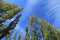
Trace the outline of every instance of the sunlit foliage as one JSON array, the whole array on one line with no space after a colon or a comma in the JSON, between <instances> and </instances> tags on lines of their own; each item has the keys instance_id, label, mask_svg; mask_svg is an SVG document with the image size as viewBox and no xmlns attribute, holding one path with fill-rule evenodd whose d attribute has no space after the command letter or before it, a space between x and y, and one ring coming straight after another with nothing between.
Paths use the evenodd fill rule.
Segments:
<instances>
[{"instance_id":1,"label":"sunlit foliage","mask_svg":"<svg viewBox=\"0 0 60 40\"><path fill-rule=\"evenodd\" d=\"M11 19L19 12L23 9L21 8L20 8L17 6L13 4L11 4L1 1L0 4L0 39L4 38L5 36L6 40L8 40L8 39L11 35L13 31L13 30L18 22L19 21L19 17L22 15L20 14L15 18L16 19L12 21L8 26L2 23L5 22L8 18L10 20Z\"/></svg>"}]
</instances>

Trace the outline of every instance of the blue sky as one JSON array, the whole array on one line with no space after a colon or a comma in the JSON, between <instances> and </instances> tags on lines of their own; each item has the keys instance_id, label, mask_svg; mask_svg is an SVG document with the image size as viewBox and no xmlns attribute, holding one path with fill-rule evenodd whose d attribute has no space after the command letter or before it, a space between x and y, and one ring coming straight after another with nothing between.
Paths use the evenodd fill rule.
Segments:
<instances>
[{"instance_id":1,"label":"blue sky","mask_svg":"<svg viewBox=\"0 0 60 40\"><path fill-rule=\"evenodd\" d=\"M34 14L38 17L42 17L43 18L48 22L54 26L58 29L60 29L60 0L6 0L6 2L12 3L18 5L16 6L21 7L25 9L21 12L18 12L22 14L22 17L21 15L20 20L18 24L17 25L16 29L20 30L19 31L19 33L23 33L24 34L25 33L25 29L28 23L29 18L31 14Z\"/></svg>"},{"instance_id":2,"label":"blue sky","mask_svg":"<svg viewBox=\"0 0 60 40\"><path fill-rule=\"evenodd\" d=\"M50 23L58 28L60 28L59 25L60 27L59 22L60 24L60 17L59 19L60 15L60 11L59 13L60 9L60 4L59 0L6 0L6 2L12 3L17 5L19 7L23 7L24 9L21 13L22 15L18 24L22 27L24 24L25 26L27 22L29 18L29 17L31 14L35 14L37 17L41 17L45 19L46 21L50 22Z\"/></svg>"}]
</instances>

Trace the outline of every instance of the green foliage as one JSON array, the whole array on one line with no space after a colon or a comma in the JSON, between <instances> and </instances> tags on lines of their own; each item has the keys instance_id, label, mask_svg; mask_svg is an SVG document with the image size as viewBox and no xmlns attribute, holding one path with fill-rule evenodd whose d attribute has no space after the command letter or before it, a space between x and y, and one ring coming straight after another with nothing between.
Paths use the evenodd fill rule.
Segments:
<instances>
[{"instance_id":1,"label":"green foliage","mask_svg":"<svg viewBox=\"0 0 60 40\"><path fill-rule=\"evenodd\" d=\"M16 5L7 3L2 1L1 3L0 1L1 6L0 4L0 39L4 38L5 36L6 40L8 40L8 39L11 35L13 31L13 30L18 22L19 21L19 17L22 15L20 14L15 18L16 19L12 21L8 26L4 24L1 23L4 22L8 19L10 20L12 18L19 12L23 9L21 8L20 8L17 6ZM6 28L6 26L7 26L7 27ZM12 31L11 32L11 30L12 30Z\"/></svg>"},{"instance_id":2,"label":"green foliage","mask_svg":"<svg viewBox=\"0 0 60 40\"><path fill-rule=\"evenodd\" d=\"M28 34L25 35L25 40L29 40L30 39L30 35Z\"/></svg>"},{"instance_id":3,"label":"green foliage","mask_svg":"<svg viewBox=\"0 0 60 40\"><path fill-rule=\"evenodd\" d=\"M32 33L32 37L31 40L38 40L40 37L40 40L43 38L43 40L60 40L60 30L58 30L53 26L44 20L45 19L40 18L36 18L35 14L34 16L33 14L30 18L29 22L30 28L31 29L33 29L31 33ZM36 21L38 21L37 25L38 24L39 25L37 29ZM39 30L41 32L37 34L37 32L35 31Z\"/></svg>"},{"instance_id":4,"label":"green foliage","mask_svg":"<svg viewBox=\"0 0 60 40\"><path fill-rule=\"evenodd\" d=\"M33 29L32 36L32 40L35 40L36 35L35 37L36 33L35 35L36 31L34 30Z\"/></svg>"},{"instance_id":5,"label":"green foliage","mask_svg":"<svg viewBox=\"0 0 60 40\"><path fill-rule=\"evenodd\" d=\"M59 31L50 24L41 18L39 19L38 20L40 25L40 29L44 38L44 40L60 40L59 34L58 36Z\"/></svg>"},{"instance_id":6,"label":"green foliage","mask_svg":"<svg viewBox=\"0 0 60 40\"><path fill-rule=\"evenodd\" d=\"M36 16L33 14L32 14L29 21L30 26L32 26L34 21L36 20Z\"/></svg>"},{"instance_id":7,"label":"green foliage","mask_svg":"<svg viewBox=\"0 0 60 40\"><path fill-rule=\"evenodd\" d=\"M30 36L28 26L26 29L25 40L30 40Z\"/></svg>"},{"instance_id":8,"label":"green foliage","mask_svg":"<svg viewBox=\"0 0 60 40\"><path fill-rule=\"evenodd\" d=\"M32 14L29 21L29 26L31 26L27 29L31 28L29 29L32 30L31 35L32 33L32 37L31 40L38 40L38 38L40 34L38 36L37 31L38 30L39 30L38 26L36 25L38 21L35 15L33 14Z\"/></svg>"},{"instance_id":9,"label":"green foliage","mask_svg":"<svg viewBox=\"0 0 60 40\"><path fill-rule=\"evenodd\" d=\"M27 26L30 26L26 28L25 40L38 40L40 37L40 40L43 38L43 40L60 40L60 30L58 30L53 26L47 22L43 19L41 18L37 18L34 14L32 15L31 16L29 20L29 25ZM23 9L21 8L20 8L17 6L13 4L11 4L4 2L1 0L0 1L1 1L0 4L0 39L4 38L4 36L6 40L8 40L8 39L11 35L13 31L13 30L18 22L19 20L20 15L21 17L20 13L15 19L15 20L12 21L8 26L9 27L5 27L8 25L2 24L2 22L5 22L8 18L9 20L14 17L14 15L15 15ZM12 39L12 40L16 40L16 36L18 32L16 32L13 38ZM22 35L20 35L19 40L22 40ZM39 30L39 33L36 31ZM31 33L31 34L30 35L30 33ZM30 37L31 37L31 38L30 39ZM11 40L11 39L10 38L10 40Z\"/></svg>"},{"instance_id":10,"label":"green foliage","mask_svg":"<svg viewBox=\"0 0 60 40\"><path fill-rule=\"evenodd\" d=\"M13 4L9 4L4 2L0 2L1 6L0 6L0 14L2 14L0 15L2 17L0 18L0 23L1 23L7 19L11 19L13 16L22 10L22 8L18 8L16 5ZM2 16L1 15L2 15Z\"/></svg>"},{"instance_id":11,"label":"green foliage","mask_svg":"<svg viewBox=\"0 0 60 40\"><path fill-rule=\"evenodd\" d=\"M14 29L19 20L18 20L20 16L21 15L17 16L15 20L11 22L7 28L5 28L2 30L0 32L1 36L0 34L0 38L2 38L10 33L9 32L9 31Z\"/></svg>"},{"instance_id":12,"label":"green foliage","mask_svg":"<svg viewBox=\"0 0 60 40\"><path fill-rule=\"evenodd\" d=\"M18 7L17 6L13 4L11 4L4 2L0 2L1 6L0 7L2 8L0 8L2 12L3 10L6 11L13 9Z\"/></svg>"},{"instance_id":13,"label":"green foliage","mask_svg":"<svg viewBox=\"0 0 60 40\"><path fill-rule=\"evenodd\" d=\"M10 40L8 39L12 34L13 30L10 30L8 35L5 36L5 40Z\"/></svg>"}]
</instances>

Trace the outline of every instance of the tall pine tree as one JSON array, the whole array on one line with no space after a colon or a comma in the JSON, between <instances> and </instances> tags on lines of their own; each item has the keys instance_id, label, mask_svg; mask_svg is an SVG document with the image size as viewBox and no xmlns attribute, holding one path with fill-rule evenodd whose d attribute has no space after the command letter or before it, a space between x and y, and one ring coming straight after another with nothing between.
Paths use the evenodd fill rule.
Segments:
<instances>
[{"instance_id":1,"label":"tall pine tree","mask_svg":"<svg viewBox=\"0 0 60 40\"><path fill-rule=\"evenodd\" d=\"M45 19L39 18L38 18L34 15L33 14L30 18L29 23L30 26L29 26L32 31L31 34L32 34L31 39L32 40L43 40L41 39L46 40L60 40L60 30L58 30L53 26L49 23L44 20ZM38 29L38 33L37 31Z\"/></svg>"},{"instance_id":2,"label":"tall pine tree","mask_svg":"<svg viewBox=\"0 0 60 40\"><path fill-rule=\"evenodd\" d=\"M19 20L19 18L21 15L20 13L8 26L5 24L2 23L5 22L8 18L10 20L11 19L19 12L23 9L21 8L20 8L17 6L13 4L10 4L0 0L1 1L0 4L0 39L4 38L5 37L8 38L9 37L12 32L9 32L14 29ZM6 28L6 26L7 26L7 27ZM8 37L7 37L7 36L8 36Z\"/></svg>"}]
</instances>

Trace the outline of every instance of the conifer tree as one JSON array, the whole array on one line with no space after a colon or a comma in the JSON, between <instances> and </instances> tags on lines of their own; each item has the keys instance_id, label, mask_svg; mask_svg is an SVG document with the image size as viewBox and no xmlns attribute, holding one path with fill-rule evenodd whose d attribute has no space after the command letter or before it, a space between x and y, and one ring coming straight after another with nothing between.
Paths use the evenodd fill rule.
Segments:
<instances>
[{"instance_id":1,"label":"conifer tree","mask_svg":"<svg viewBox=\"0 0 60 40\"><path fill-rule=\"evenodd\" d=\"M60 34L58 30L50 24L41 18L39 19L38 20L40 25L40 29L42 33L44 40L60 40L60 38L58 34L59 33Z\"/></svg>"},{"instance_id":2,"label":"conifer tree","mask_svg":"<svg viewBox=\"0 0 60 40\"><path fill-rule=\"evenodd\" d=\"M19 20L19 18L21 15L20 13L8 26L5 24L2 23L4 22L8 19L11 20L16 14L22 10L22 8L20 8L17 6L13 4L10 4L0 0L1 1L0 4L0 39L5 38L3 37L9 38L9 35L10 37L12 32L9 32L14 29ZM6 26L7 26L7 27L6 28Z\"/></svg>"},{"instance_id":3,"label":"conifer tree","mask_svg":"<svg viewBox=\"0 0 60 40\"><path fill-rule=\"evenodd\" d=\"M5 36L5 40L11 40L9 37L12 35L13 31L14 30L9 31L10 33L9 34Z\"/></svg>"},{"instance_id":4,"label":"conifer tree","mask_svg":"<svg viewBox=\"0 0 60 40\"><path fill-rule=\"evenodd\" d=\"M27 27L26 29L25 40L30 40L29 28Z\"/></svg>"},{"instance_id":5,"label":"conifer tree","mask_svg":"<svg viewBox=\"0 0 60 40\"><path fill-rule=\"evenodd\" d=\"M32 32L32 40L38 40L39 39L39 35L42 36L40 34L36 34L38 33L37 30L39 30L38 24L38 20L34 14L32 14L30 18L29 24L30 26L31 31L32 30L31 34ZM39 33L40 33L40 32L39 31Z\"/></svg>"},{"instance_id":6,"label":"conifer tree","mask_svg":"<svg viewBox=\"0 0 60 40\"><path fill-rule=\"evenodd\" d=\"M31 29L33 29L32 33L31 31L32 35L32 39L30 40L38 40L38 39L41 40L42 40L43 37L43 40L60 40L60 30L58 30L53 26L44 20L45 19L40 18L36 18L36 17L37 16L33 15L30 17L30 21L29 21ZM37 34L36 30L39 30L41 32ZM38 21L37 24L38 24L38 28L37 29L36 22L37 21ZM37 38L36 39L36 37L37 37ZM39 39L39 38L40 38L41 39Z\"/></svg>"}]
</instances>

